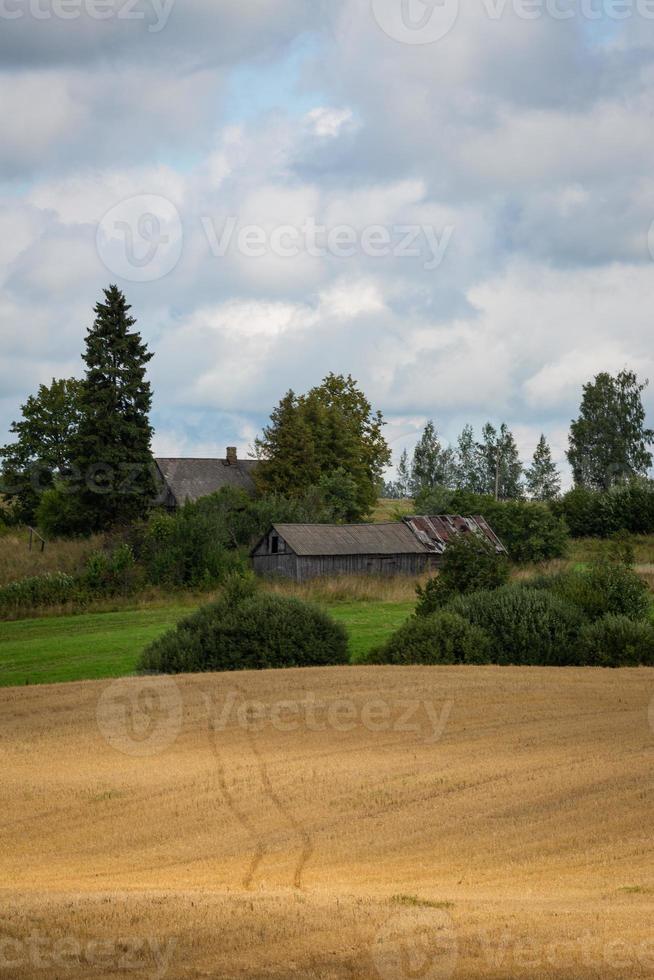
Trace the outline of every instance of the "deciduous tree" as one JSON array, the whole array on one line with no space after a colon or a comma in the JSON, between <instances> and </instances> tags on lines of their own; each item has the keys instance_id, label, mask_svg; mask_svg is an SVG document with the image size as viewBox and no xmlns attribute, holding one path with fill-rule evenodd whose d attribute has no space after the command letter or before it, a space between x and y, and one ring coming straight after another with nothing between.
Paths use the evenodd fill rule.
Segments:
<instances>
[{"instance_id":1,"label":"deciduous tree","mask_svg":"<svg viewBox=\"0 0 654 980\"><path fill-rule=\"evenodd\" d=\"M652 455L648 448L654 441L654 431L645 426L645 412L642 401L642 393L649 382L639 383L635 372L624 370L615 376L602 372L584 386L579 417L571 423L567 455L576 485L592 489L607 489L630 478L645 475L652 464Z\"/></svg>"},{"instance_id":2,"label":"deciduous tree","mask_svg":"<svg viewBox=\"0 0 654 980\"><path fill-rule=\"evenodd\" d=\"M272 414L270 423L255 443L255 450L260 463L256 477L259 488L265 492L281 492L293 496L300 495L329 475L341 469L353 480L356 487L356 516L363 517L375 506L384 471L391 461L390 450L383 436L384 421L380 412L373 411L371 404L351 376L336 375L331 373L317 386L301 397L289 392Z\"/></svg>"}]
</instances>

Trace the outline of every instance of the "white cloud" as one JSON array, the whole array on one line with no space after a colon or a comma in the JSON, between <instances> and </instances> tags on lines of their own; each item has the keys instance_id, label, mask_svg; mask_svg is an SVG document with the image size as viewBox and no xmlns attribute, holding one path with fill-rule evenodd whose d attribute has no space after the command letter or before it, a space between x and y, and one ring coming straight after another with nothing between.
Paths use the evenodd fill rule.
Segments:
<instances>
[{"instance_id":1,"label":"white cloud","mask_svg":"<svg viewBox=\"0 0 654 980\"><path fill-rule=\"evenodd\" d=\"M306 117L307 123L314 134L319 137L335 138L340 134L344 127L348 127L353 122L353 114L351 109L337 109L326 107L318 107L310 111Z\"/></svg>"},{"instance_id":2,"label":"white cloud","mask_svg":"<svg viewBox=\"0 0 654 980\"><path fill-rule=\"evenodd\" d=\"M525 454L543 429L561 458L582 383L598 370L632 366L645 376L651 372L650 342L654 271L646 240L654 214L653 133L654 26L626 24L610 47L591 46L577 24L479 16L480 5L464 4L456 27L436 45L408 46L389 39L373 20L369 0L312 4L291 0L188 1L176 4L165 30L149 35L146 24L50 24L48 33L34 20L3 24L0 168L0 348L3 384L20 399L49 376L79 370L79 351L100 290L113 276L95 252L95 225L111 207L138 194L163 196L180 211L184 242L181 261L168 276L148 284L121 281L156 356L152 364L160 451L203 451L230 441L243 447L288 386L302 391L330 370L351 371L393 422L388 434L397 448L411 441L426 419L435 416L447 438L453 438L464 420L505 419L514 426ZM301 230L309 218L326 227L430 229L437 239L452 229L442 264L429 268L428 240L420 230L418 255L373 257L357 242L351 257L314 253L305 239L290 259L269 244L280 225ZM264 229L268 245L256 259L235 242L218 255L203 218L220 234L227 220Z\"/></svg>"}]
</instances>

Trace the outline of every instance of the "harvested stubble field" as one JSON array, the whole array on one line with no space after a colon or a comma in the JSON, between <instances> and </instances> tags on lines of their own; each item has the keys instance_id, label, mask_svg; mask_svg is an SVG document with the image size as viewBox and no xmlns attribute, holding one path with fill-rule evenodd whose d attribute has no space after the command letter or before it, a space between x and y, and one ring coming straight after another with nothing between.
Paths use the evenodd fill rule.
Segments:
<instances>
[{"instance_id":1,"label":"harvested stubble field","mask_svg":"<svg viewBox=\"0 0 654 980\"><path fill-rule=\"evenodd\" d=\"M11 978L53 977L372 978L591 978L651 976L654 972L653 738L649 706L654 690L654 672L501 668L350 668L91 682L0 691L2 792L0 955Z\"/></svg>"}]
</instances>

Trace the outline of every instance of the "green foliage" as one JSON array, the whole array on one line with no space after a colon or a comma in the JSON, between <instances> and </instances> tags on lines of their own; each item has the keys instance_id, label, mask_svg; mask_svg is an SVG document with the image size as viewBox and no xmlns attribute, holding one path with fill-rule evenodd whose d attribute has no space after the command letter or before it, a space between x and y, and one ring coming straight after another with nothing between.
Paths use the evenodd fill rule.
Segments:
<instances>
[{"instance_id":1,"label":"green foliage","mask_svg":"<svg viewBox=\"0 0 654 980\"><path fill-rule=\"evenodd\" d=\"M113 284L104 293L104 302L96 303L94 324L87 334L84 358L86 367L81 396L81 416L72 449L76 471L70 481L77 505L80 532L102 531L118 525L126 525L148 513L156 491L150 445L152 433L149 418L152 398L150 385L146 378L146 367L152 357L138 332L131 330L136 321L129 313L130 307L121 291Z\"/></svg>"},{"instance_id":2,"label":"green foliage","mask_svg":"<svg viewBox=\"0 0 654 980\"><path fill-rule=\"evenodd\" d=\"M616 615L607 615L593 623L585 625L581 630L578 643L578 660L581 665L608 667L654 666L654 628L649 622L636 622L626 616Z\"/></svg>"},{"instance_id":3,"label":"green foliage","mask_svg":"<svg viewBox=\"0 0 654 980\"><path fill-rule=\"evenodd\" d=\"M410 619L395 633L385 645L371 652L366 659L366 663L381 664L474 664L489 663L491 659L489 639L483 631L460 616L448 611L441 611L429 616Z\"/></svg>"},{"instance_id":4,"label":"green foliage","mask_svg":"<svg viewBox=\"0 0 654 980\"><path fill-rule=\"evenodd\" d=\"M434 515L449 514L453 513L452 503L455 498L455 491L442 485L423 490L415 500L415 514Z\"/></svg>"},{"instance_id":5,"label":"green foliage","mask_svg":"<svg viewBox=\"0 0 654 980\"><path fill-rule=\"evenodd\" d=\"M27 578L12 583L0 589L0 616L28 611L42 607L63 605L73 601L79 597L80 588L78 578L62 573L52 573L44 575Z\"/></svg>"},{"instance_id":6,"label":"green foliage","mask_svg":"<svg viewBox=\"0 0 654 980\"><path fill-rule=\"evenodd\" d=\"M17 439L0 450L1 469L0 491L8 498L15 518L27 524L33 524L42 493L53 485L55 480L70 469L72 458L72 444L79 425L81 385L76 379L53 380L50 386L41 385L36 395L30 396L21 408L22 418L10 426L10 431Z\"/></svg>"},{"instance_id":7,"label":"green foliage","mask_svg":"<svg viewBox=\"0 0 654 980\"><path fill-rule=\"evenodd\" d=\"M509 576L509 563L505 556L497 553L495 549L486 539L471 533L455 537L445 551L438 577L430 579L424 587L417 586L418 601L415 614L420 617L428 616L445 605L454 596L482 590L492 590L505 585Z\"/></svg>"},{"instance_id":8,"label":"green foliage","mask_svg":"<svg viewBox=\"0 0 654 980\"><path fill-rule=\"evenodd\" d=\"M574 488L552 504L552 512L564 518L573 536L607 538L620 531L627 531L633 534L654 534L654 481L637 479L615 486L607 491L599 491L580 486Z\"/></svg>"},{"instance_id":9,"label":"green foliage","mask_svg":"<svg viewBox=\"0 0 654 980\"><path fill-rule=\"evenodd\" d=\"M485 518L500 538L508 550L510 559L515 562L542 562L565 555L568 539L568 530L564 520L543 503L519 500L505 501L495 501L492 497L458 492L451 499L452 512L468 515L480 514Z\"/></svg>"},{"instance_id":10,"label":"green foliage","mask_svg":"<svg viewBox=\"0 0 654 980\"><path fill-rule=\"evenodd\" d=\"M587 569L568 571L552 577L548 584L553 593L578 607L589 620L595 621L608 614L625 616L635 621L646 619L649 608L649 592L646 584L633 569L621 563L602 561L592 565Z\"/></svg>"},{"instance_id":11,"label":"green foliage","mask_svg":"<svg viewBox=\"0 0 654 980\"><path fill-rule=\"evenodd\" d=\"M171 588L194 587L208 587L219 582L228 574L243 565L243 561L229 537L229 525L222 520L219 506L213 513L209 505L199 506L204 501L193 504L188 504L175 514L158 513L152 516L136 545L139 558L144 567L147 580L152 584Z\"/></svg>"},{"instance_id":12,"label":"green foliage","mask_svg":"<svg viewBox=\"0 0 654 980\"><path fill-rule=\"evenodd\" d=\"M318 484L318 490L326 506L333 516L334 520L349 523L356 521L360 515L359 492L355 479L341 467L322 476Z\"/></svg>"},{"instance_id":13,"label":"green foliage","mask_svg":"<svg viewBox=\"0 0 654 980\"><path fill-rule=\"evenodd\" d=\"M546 501L555 499L559 496L561 487L559 473L552 459L551 451L544 434L542 434L535 450L531 466L525 471L526 487L529 497L538 501Z\"/></svg>"},{"instance_id":14,"label":"green foliage","mask_svg":"<svg viewBox=\"0 0 654 980\"><path fill-rule=\"evenodd\" d=\"M410 480L410 491L409 496L416 496L440 486L453 485L455 468L454 452L449 448L442 447L434 423L429 420L414 450Z\"/></svg>"},{"instance_id":15,"label":"green foliage","mask_svg":"<svg viewBox=\"0 0 654 980\"><path fill-rule=\"evenodd\" d=\"M404 449L400 458L397 470L397 480L393 487L392 496L397 499L406 499L411 497L412 480L411 467L408 455L408 451Z\"/></svg>"},{"instance_id":16,"label":"green foliage","mask_svg":"<svg viewBox=\"0 0 654 980\"><path fill-rule=\"evenodd\" d=\"M482 492L502 500L519 499L523 494L522 477L523 469L513 435L506 425L502 422L499 432L488 422L482 430L482 442L477 445L477 467L481 480Z\"/></svg>"},{"instance_id":17,"label":"green foliage","mask_svg":"<svg viewBox=\"0 0 654 980\"><path fill-rule=\"evenodd\" d=\"M274 523L326 523L334 520L334 511L327 506L321 493L312 488L303 496L289 498L275 494L253 499L244 492L233 488L224 488L216 493L184 506L172 514L157 511L135 535L134 544L137 556L144 566L146 577L152 584L175 588L211 586L222 582L227 574L245 568L246 549L253 545Z\"/></svg>"},{"instance_id":18,"label":"green foliage","mask_svg":"<svg viewBox=\"0 0 654 980\"><path fill-rule=\"evenodd\" d=\"M652 464L652 455L647 448L654 442L654 431L645 427L645 412L642 402L642 393L647 385L639 383L635 372L624 370L614 377L605 372L598 374L593 381L584 385L579 417L571 425L567 455L576 484L592 489L605 490L635 476L644 476Z\"/></svg>"},{"instance_id":19,"label":"green foliage","mask_svg":"<svg viewBox=\"0 0 654 980\"><path fill-rule=\"evenodd\" d=\"M232 584L230 593L217 602L206 606L148 647L142 656L139 669L143 672L171 673L320 666L348 663L347 635L343 627L318 608L295 599L253 594L246 585L240 590Z\"/></svg>"},{"instance_id":20,"label":"green foliage","mask_svg":"<svg viewBox=\"0 0 654 980\"><path fill-rule=\"evenodd\" d=\"M485 484L485 478L480 457L479 449L472 426L465 425L457 441L455 486L457 490L474 494L484 493L486 489Z\"/></svg>"},{"instance_id":21,"label":"green foliage","mask_svg":"<svg viewBox=\"0 0 654 980\"><path fill-rule=\"evenodd\" d=\"M258 487L263 492L300 496L319 484L322 478L342 468L351 477L357 487L356 518L361 518L371 511L375 505L384 470L391 460L390 451L382 433L384 423L381 413L373 411L370 403L351 377L329 374L320 385L301 397L290 391L272 413L270 423L256 442L257 455L260 461L256 476Z\"/></svg>"},{"instance_id":22,"label":"green foliage","mask_svg":"<svg viewBox=\"0 0 654 980\"><path fill-rule=\"evenodd\" d=\"M83 532L83 526L80 522L80 513L77 499L68 484L60 481L41 494L35 516L36 525L48 539L58 538L73 537Z\"/></svg>"},{"instance_id":23,"label":"green foliage","mask_svg":"<svg viewBox=\"0 0 654 980\"><path fill-rule=\"evenodd\" d=\"M84 590L91 596L106 596L127 595L133 593L137 588L140 578L132 549L128 544L121 544L111 552L103 551L94 552L87 561L85 569L81 577L81 584Z\"/></svg>"},{"instance_id":24,"label":"green foliage","mask_svg":"<svg viewBox=\"0 0 654 980\"><path fill-rule=\"evenodd\" d=\"M491 641L493 663L512 664L559 666L576 663L575 645L584 620L581 612L574 606L547 591L513 586L505 586L497 590L478 592L456 598L448 605L447 610L458 614L485 632Z\"/></svg>"}]
</instances>

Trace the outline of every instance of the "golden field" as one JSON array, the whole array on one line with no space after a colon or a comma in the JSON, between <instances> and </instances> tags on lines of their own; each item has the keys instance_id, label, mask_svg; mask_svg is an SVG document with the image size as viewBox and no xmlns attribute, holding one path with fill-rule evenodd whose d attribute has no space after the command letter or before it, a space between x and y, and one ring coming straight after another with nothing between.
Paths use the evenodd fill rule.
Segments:
<instances>
[{"instance_id":1,"label":"golden field","mask_svg":"<svg viewBox=\"0 0 654 980\"><path fill-rule=\"evenodd\" d=\"M654 711L654 672L521 668L349 668L76 683L0 690L2 801L0 977L335 978L597 978L654 976Z\"/></svg>"}]
</instances>

